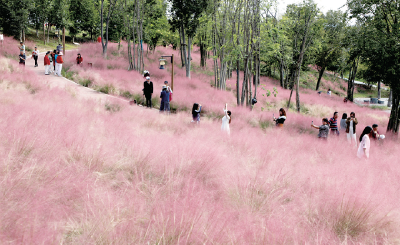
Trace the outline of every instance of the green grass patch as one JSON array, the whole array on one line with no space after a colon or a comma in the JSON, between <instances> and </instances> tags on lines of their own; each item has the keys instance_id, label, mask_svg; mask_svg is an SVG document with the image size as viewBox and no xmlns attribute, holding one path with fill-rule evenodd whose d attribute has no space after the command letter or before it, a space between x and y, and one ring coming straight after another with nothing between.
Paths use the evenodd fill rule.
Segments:
<instances>
[{"instance_id":1,"label":"green grass patch","mask_svg":"<svg viewBox=\"0 0 400 245\"><path fill-rule=\"evenodd\" d=\"M117 112L121 110L121 107L119 105L110 103L106 103L105 105L105 109L108 111L113 112Z\"/></svg>"}]
</instances>

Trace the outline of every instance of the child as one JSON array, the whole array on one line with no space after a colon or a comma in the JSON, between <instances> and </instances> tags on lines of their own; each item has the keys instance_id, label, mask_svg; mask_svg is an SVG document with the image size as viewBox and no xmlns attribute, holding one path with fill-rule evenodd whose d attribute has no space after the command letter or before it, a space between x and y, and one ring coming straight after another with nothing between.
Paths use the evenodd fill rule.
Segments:
<instances>
[{"instance_id":1,"label":"child","mask_svg":"<svg viewBox=\"0 0 400 245\"><path fill-rule=\"evenodd\" d=\"M323 118L322 121L322 125L320 126L315 126L312 122L311 127L312 127L319 130L318 138L325 139L325 141L328 137L329 131L329 122L327 118Z\"/></svg>"},{"instance_id":2,"label":"child","mask_svg":"<svg viewBox=\"0 0 400 245\"><path fill-rule=\"evenodd\" d=\"M50 75L50 68L51 70L50 66L51 68L50 57L49 59L50 55L50 51L48 51L44 57L45 74L46 75Z\"/></svg>"},{"instance_id":3,"label":"child","mask_svg":"<svg viewBox=\"0 0 400 245\"><path fill-rule=\"evenodd\" d=\"M38 59L39 51L38 52L37 47L35 47L35 49L32 53L32 57L35 61L35 66L33 67L38 67L38 61L37 63Z\"/></svg>"},{"instance_id":4,"label":"child","mask_svg":"<svg viewBox=\"0 0 400 245\"><path fill-rule=\"evenodd\" d=\"M60 52L59 53L57 56L56 63L57 61L56 68L56 75L60 76L61 77L62 66L63 62L63 54L64 53Z\"/></svg>"},{"instance_id":5,"label":"child","mask_svg":"<svg viewBox=\"0 0 400 245\"><path fill-rule=\"evenodd\" d=\"M200 114L202 106L200 104L194 103L192 110L192 112L193 120L190 122L194 122L198 124L200 123Z\"/></svg>"},{"instance_id":6,"label":"child","mask_svg":"<svg viewBox=\"0 0 400 245\"><path fill-rule=\"evenodd\" d=\"M78 65L82 64L83 60L83 58L82 58L80 53L78 53L78 55L76 59L77 63L77 65Z\"/></svg>"},{"instance_id":7,"label":"child","mask_svg":"<svg viewBox=\"0 0 400 245\"><path fill-rule=\"evenodd\" d=\"M20 51L19 60L19 64L25 66L26 57L23 51Z\"/></svg>"}]
</instances>

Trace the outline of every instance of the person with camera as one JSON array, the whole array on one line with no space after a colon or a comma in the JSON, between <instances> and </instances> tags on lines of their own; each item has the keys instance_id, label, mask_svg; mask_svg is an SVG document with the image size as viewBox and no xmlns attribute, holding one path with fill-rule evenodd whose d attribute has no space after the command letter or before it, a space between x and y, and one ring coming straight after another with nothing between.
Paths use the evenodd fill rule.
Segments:
<instances>
[{"instance_id":1,"label":"person with camera","mask_svg":"<svg viewBox=\"0 0 400 245\"><path fill-rule=\"evenodd\" d=\"M356 130L356 126L358 123L358 121L356 117L354 112L351 112L349 118L347 118L346 122L347 128L346 126L347 139L349 143L352 143L354 141L356 148L357 146Z\"/></svg>"},{"instance_id":2,"label":"person with camera","mask_svg":"<svg viewBox=\"0 0 400 245\"><path fill-rule=\"evenodd\" d=\"M153 84L151 80L150 82L150 77L148 76L147 75L146 80L144 83L143 93L146 99L146 106L150 108L152 107L152 102L151 100L153 92Z\"/></svg>"},{"instance_id":3,"label":"person with camera","mask_svg":"<svg viewBox=\"0 0 400 245\"><path fill-rule=\"evenodd\" d=\"M318 126L314 125L312 121L311 127L316 128L314 129L319 129L319 131L318 138L327 140L328 139L329 131L329 122L327 118L323 118L322 121L322 125Z\"/></svg>"},{"instance_id":4,"label":"person with camera","mask_svg":"<svg viewBox=\"0 0 400 245\"><path fill-rule=\"evenodd\" d=\"M222 131L228 133L226 134L230 135L230 126L229 128L231 121L231 110L230 112L227 108L227 102L225 105L224 111L223 109L224 113L224 117L222 118L222 122L221 129Z\"/></svg>"},{"instance_id":5,"label":"person with camera","mask_svg":"<svg viewBox=\"0 0 400 245\"><path fill-rule=\"evenodd\" d=\"M202 108L201 104L195 103L194 102L192 109L192 116L193 120L191 122L198 124L200 123L200 113Z\"/></svg>"},{"instance_id":6,"label":"person with camera","mask_svg":"<svg viewBox=\"0 0 400 245\"><path fill-rule=\"evenodd\" d=\"M284 123L286 119L286 113L284 109L282 108L280 108L279 113L279 118L275 118L273 115L273 121L275 121L277 127L283 127Z\"/></svg>"},{"instance_id":7,"label":"person with camera","mask_svg":"<svg viewBox=\"0 0 400 245\"><path fill-rule=\"evenodd\" d=\"M38 67L38 60L39 52L36 46L35 49L32 53L31 59L32 58L33 58L35 62L35 63L34 67Z\"/></svg>"}]
</instances>

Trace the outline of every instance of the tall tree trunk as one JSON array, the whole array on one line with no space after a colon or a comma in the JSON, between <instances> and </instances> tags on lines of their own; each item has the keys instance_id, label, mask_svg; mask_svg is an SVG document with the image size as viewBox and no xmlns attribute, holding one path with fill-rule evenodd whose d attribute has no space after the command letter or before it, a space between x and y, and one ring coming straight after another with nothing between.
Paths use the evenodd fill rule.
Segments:
<instances>
[{"instance_id":1,"label":"tall tree trunk","mask_svg":"<svg viewBox=\"0 0 400 245\"><path fill-rule=\"evenodd\" d=\"M320 90L319 89L321 80L323 75L326 68L326 67L327 66L323 65L320 70L319 73L319 75L316 87L316 91Z\"/></svg>"},{"instance_id":2,"label":"tall tree trunk","mask_svg":"<svg viewBox=\"0 0 400 245\"><path fill-rule=\"evenodd\" d=\"M392 92L393 90L392 99L392 107L390 116L387 128L387 132L389 132L398 133L399 127L400 116L399 111L400 107L400 94L398 90L399 89L391 89Z\"/></svg>"},{"instance_id":3,"label":"tall tree trunk","mask_svg":"<svg viewBox=\"0 0 400 245\"><path fill-rule=\"evenodd\" d=\"M43 35L44 45L46 45L46 29L45 20L43 23Z\"/></svg>"},{"instance_id":4,"label":"tall tree trunk","mask_svg":"<svg viewBox=\"0 0 400 245\"><path fill-rule=\"evenodd\" d=\"M187 48L188 54L187 54L186 71L186 77L190 78L191 76L190 72L191 66L191 41L192 39L189 35L188 37L188 43Z\"/></svg>"},{"instance_id":5,"label":"tall tree trunk","mask_svg":"<svg viewBox=\"0 0 400 245\"><path fill-rule=\"evenodd\" d=\"M353 102L354 98L353 99L354 91L354 87L355 89L354 82L357 71L359 58L360 57L358 57L353 60L353 61L349 74L348 82L347 97L348 100Z\"/></svg>"},{"instance_id":6,"label":"tall tree trunk","mask_svg":"<svg viewBox=\"0 0 400 245\"><path fill-rule=\"evenodd\" d=\"M387 106L390 107L392 106L392 96L393 98L392 93L392 89L390 89L389 97Z\"/></svg>"}]
</instances>

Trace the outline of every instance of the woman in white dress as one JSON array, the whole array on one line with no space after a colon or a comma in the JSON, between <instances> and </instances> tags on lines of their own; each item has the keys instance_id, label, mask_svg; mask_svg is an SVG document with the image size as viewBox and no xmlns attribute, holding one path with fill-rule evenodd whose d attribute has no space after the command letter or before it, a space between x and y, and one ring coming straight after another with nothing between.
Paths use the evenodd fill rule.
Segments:
<instances>
[{"instance_id":1,"label":"woman in white dress","mask_svg":"<svg viewBox=\"0 0 400 245\"><path fill-rule=\"evenodd\" d=\"M229 125L231 122L231 112L227 110L227 105L226 103L224 110L224 117L222 119L222 123L221 130L225 132L229 135L230 135L230 129Z\"/></svg>"},{"instance_id":2,"label":"woman in white dress","mask_svg":"<svg viewBox=\"0 0 400 245\"><path fill-rule=\"evenodd\" d=\"M370 138L372 138L374 133L372 128L369 126L367 126L363 131L361 136L360 137L360 144L357 153L357 157L360 158L369 158L370 144Z\"/></svg>"}]
</instances>

